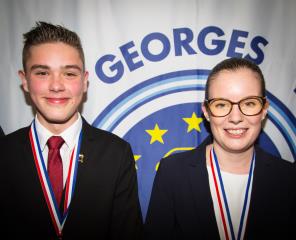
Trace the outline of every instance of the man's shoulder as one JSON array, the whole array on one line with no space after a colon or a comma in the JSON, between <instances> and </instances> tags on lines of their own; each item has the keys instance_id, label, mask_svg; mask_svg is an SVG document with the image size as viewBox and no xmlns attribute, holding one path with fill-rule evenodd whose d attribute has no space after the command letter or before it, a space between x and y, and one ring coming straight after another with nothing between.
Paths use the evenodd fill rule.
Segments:
<instances>
[{"instance_id":1,"label":"man's shoulder","mask_svg":"<svg viewBox=\"0 0 296 240\"><path fill-rule=\"evenodd\" d=\"M24 127L6 135L0 138L0 144L1 152L3 155L6 151L7 152L11 154L11 151L18 151L21 146L27 141L29 141L29 127Z\"/></svg>"},{"instance_id":2,"label":"man's shoulder","mask_svg":"<svg viewBox=\"0 0 296 240\"><path fill-rule=\"evenodd\" d=\"M29 131L30 127L25 127L21 128L4 136L4 137L0 139L4 142L18 141L23 139L29 136Z\"/></svg>"},{"instance_id":3,"label":"man's shoulder","mask_svg":"<svg viewBox=\"0 0 296 240\"><path fill-rule=\"evenodd\" d=\"M115 134L102 129L97 128L93 126L92 126L85 121L84 120L83 127L83 134L86 134L86 136L93 139L93 140L102 142L103 141L109 144L120 145L126 146L129 143L123 139Z\"/></svg>"}]
</instances>

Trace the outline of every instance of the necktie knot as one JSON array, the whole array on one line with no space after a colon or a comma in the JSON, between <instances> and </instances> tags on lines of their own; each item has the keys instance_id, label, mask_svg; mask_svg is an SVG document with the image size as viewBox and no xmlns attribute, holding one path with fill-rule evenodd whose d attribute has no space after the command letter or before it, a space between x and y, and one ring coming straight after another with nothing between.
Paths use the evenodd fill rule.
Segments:
<instances>
[{"instance_id":1,"label":"necktie knot","mask_svg":"<svg viewBox=\"0 0 296 240\"><path fill-rule=\"evenodd\" d=\"M49 138L47 142L48 147L50 150L53 149L60 149L64 142L64 139L62 137L58 136L53 136Z\"/></svg>"}]
</instances>

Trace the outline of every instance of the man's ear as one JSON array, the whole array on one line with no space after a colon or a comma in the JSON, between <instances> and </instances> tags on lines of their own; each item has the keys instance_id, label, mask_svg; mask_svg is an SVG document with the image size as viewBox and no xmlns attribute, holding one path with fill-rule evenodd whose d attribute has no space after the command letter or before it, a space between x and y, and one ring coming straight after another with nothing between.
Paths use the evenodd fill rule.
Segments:
<instances>
[{"instance_id":1,"label":"man's ear","mask_svg":"<svg viewBox=\"0 0 296 240\"><path fill-rule=\"evenodd\" d=\"M89 73L88 71L85 71L83 77L83 91L84 93L87 92L88 87L89 83L88 81Z\"/></svg>"},{"instance_id":2,"label":"man's ear","mask_svg":"<svg viewBox=\"0 0 296 240\"><path fill-rule=\"evenodd\" d=\"M202 106L202 110L205 117L207 121L210 121L210 119L208 111L206 105L205 107L205 103L203 103Z\"/></svg>"},{"instance_id":3,"label":"man's ear","mask_svg":"<svg viewBox=\"0 0 296 240\"><path fill-rule=\"evenodd\" d=\"M28 83L25 72L23 70L19 70L18 73L19 76L21 80L22 84L22 86L25 92L29 92Z\"/></svg>"}]
</instances>

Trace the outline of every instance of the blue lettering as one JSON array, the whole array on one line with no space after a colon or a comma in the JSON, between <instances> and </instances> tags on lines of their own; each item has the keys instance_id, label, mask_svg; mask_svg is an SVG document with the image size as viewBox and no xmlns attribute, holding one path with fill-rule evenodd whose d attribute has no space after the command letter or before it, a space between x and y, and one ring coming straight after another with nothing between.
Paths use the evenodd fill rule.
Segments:
<instances>
[{"instance_id":1,"label":"blue lettering","mask_svg":"<svg viewBox=\"0 0 296 240\"><path fill-rule=\"evenodd\" d=\"M259 46L259 44L263 44L263 46L266 46L268 43L268 41L264 38L260 36L256 36L251 42L251 49L257 54L257 58L253 58L249 55L251 54L247 54L245 58L254 62L258 65L262 63L264 59L264 54L262 50Z\"/></svg>"},{"instance_id":2,"label":"blue lettering","mask_svg":"<svg viewBox=\"0 0 296 240\"><path fill-rule=\"evenodd\" d=\"M117 73L113 76L108 76L104 73L103 69L103 65L107 62L113 62L115 58L115 56L113 55L107 54L109 55L105 55L98 60L95 66L95 70L97 75L103 82L108 83L113 83L117 81L123 76L124 70L123 64L119 60L108 68L112 71L110 72L115 72Z\"/></svg>"},{"instance_id":3,"label":"blue lettering","mask_svg":"<svg viewBox=\"0 0 296 240\"><path fill-rule=\"evenodd\" d=\"M201 52L207 55L216 55L220 53L224 49L225 45L225 41L223 40L218 40L216 39L212 40L211 44L216 47L212 49L207 48L205 42L206 42L205 40L208 34L210 33L214 33L219 37L224 36L225 34L222 29L219 28L215 26L211 26L204 28L200 33L198 37L198 46Z\"/></svg>"},{"instance_id":4,"label":"blue lettering","mask_svg":"<svg viewBox=\"0 0 296 240\"><path fill-rule=\"evenodd\" d=\"M148 60L154 62L160 61L167 57L170 51L170 41L164 34L156 32L145 36L141 44L141 50L144 57ZM149 50L149 43L154 40L157 40L161 42L163 47L161 52L158 54L152 54Z\"/></svg>"},{"instance_id":5,"label":"blue lettering","mask_svg":"<svg viewBox=\"0 0 296 240\"><path fill-rule=\"evenodd\" d=\"M144 66L144 59L151 62L158 62L163 60L168 57L172 48L174 48L174 56L181 56L185 54L189 55L193 55L199 52L208 56L217 55L225 51L227 57L243 57L259 65L264 61L264 47L269 43L266 39L260 36L256 36L248 39L250 32L238 30L233 30L230 36L226 39L224 30L216 26L207 26L198 33L196 40L194 33L191 29L186 27L173 29L172 39L160 32L155 32L145 35L139 46L135 46L135 42L131 41L119 47L121 54L120 56L109 54L103 56L96 62L95 69L97 75L99 79L106 83L114 83L120 80L126 70L132 72ZM246 43L246 38L250 44L250 48L245 49ZM192 44L195 40L197 44L197 47Z\"/></svg>"},{"instance_id":6,"label":"blue lettering","mask_svg":"<svg viewBox=\"0 0 296 240\"><path fill-rule=\"evenodd\" d=\"M131 52L129 52L129 48L130 49L135 46L133 42L134 41L132 41L125 44L120 47L120 49L122 54L128 67L131 72L137 69L138 68L142 67L144 65L142 61L134 62L133 59L139 56L138 52L137 51Z\"/></svg>"},{"instance_id":7,"label":"blue lettering","mask_svg":"<svg viewBox=\"0 0 296 240\"><path fill-rule=\"evenodd\" d=\"M177 56L181 56L182 54L182 48L184 48L184 49L189 55L196 54L196 51L188 44L192 42L193 38L193 33L191 29L187 28L180 28L178 29L173 29L174 42L175 50L175 55ZM181 39L181 35L185 35L185 39Z\"/></svg>"},{"instance_id":8,"label":"blue lettering","mask_svg":"<svg viewBox=\"0 0 296 240\"><path fill-rule=\"evenodd\" d=\"M247 38L248 36L248 32L245 31L233 30L230 41L229 47L227 52L227 56L230 57L236 57L241 58L243 54L241 53L235 52L236 48L244 48L245 44L244 42L241 42L238 40L240 36L241 37Z\"/></svg>"}]
</instances>

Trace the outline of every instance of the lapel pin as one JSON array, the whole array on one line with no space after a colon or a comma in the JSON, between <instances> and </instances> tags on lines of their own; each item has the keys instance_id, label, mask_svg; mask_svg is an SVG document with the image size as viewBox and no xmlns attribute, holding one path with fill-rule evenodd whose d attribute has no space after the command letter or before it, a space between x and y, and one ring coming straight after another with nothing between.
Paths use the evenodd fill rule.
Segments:
<instances>
[{"instance_id":1,"label":"lapel pin","mask_svg":"<svg viewBox=\"0 0 296 240\"><path fill-rule=\"evenodd\" d=\"M79 154L79 158L78 161L82 163L84 162L84 155L83 154Z\"/></svg>"}]
</instances>

